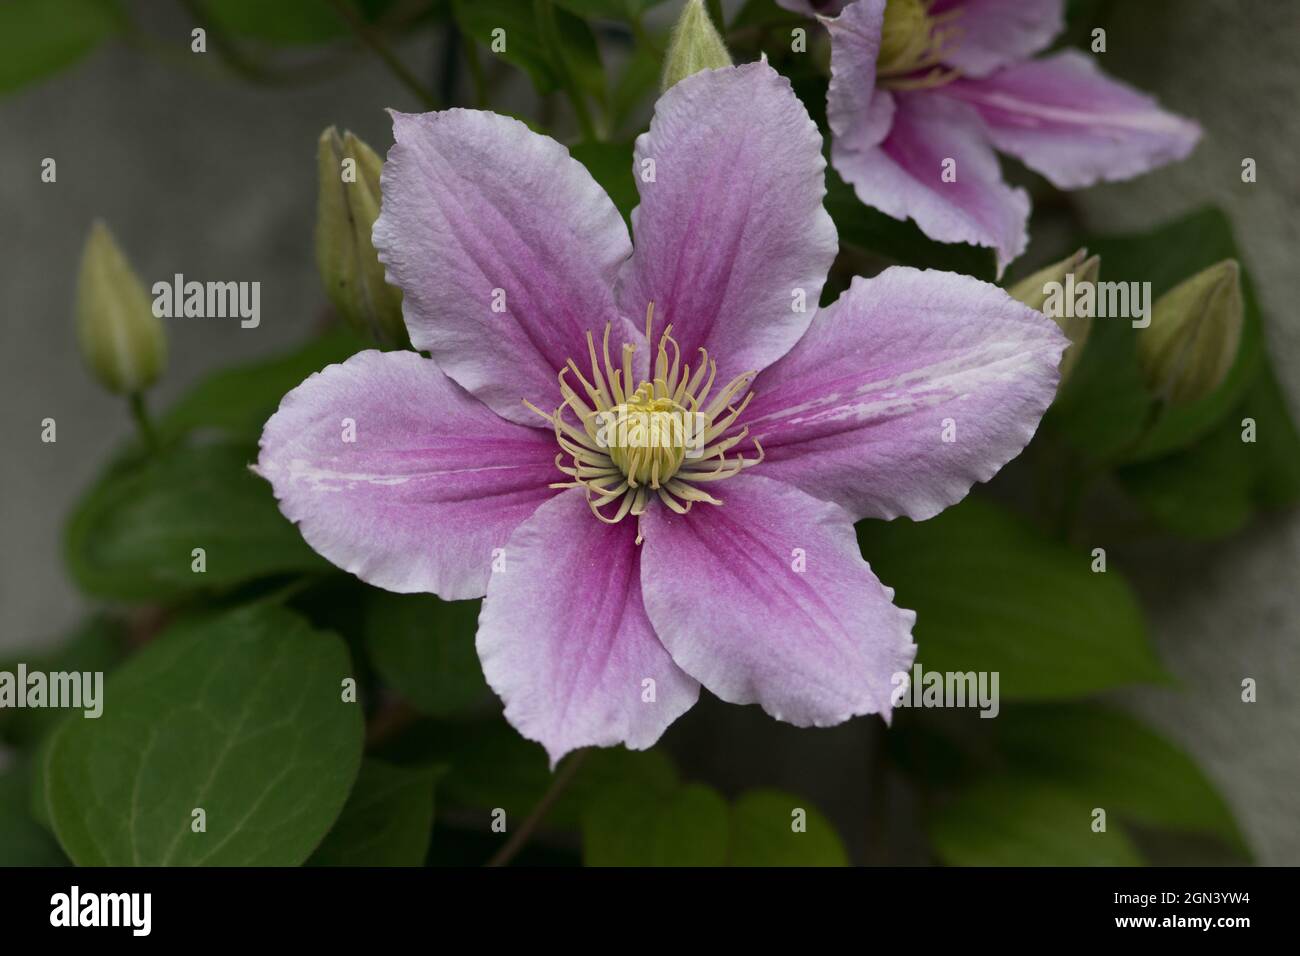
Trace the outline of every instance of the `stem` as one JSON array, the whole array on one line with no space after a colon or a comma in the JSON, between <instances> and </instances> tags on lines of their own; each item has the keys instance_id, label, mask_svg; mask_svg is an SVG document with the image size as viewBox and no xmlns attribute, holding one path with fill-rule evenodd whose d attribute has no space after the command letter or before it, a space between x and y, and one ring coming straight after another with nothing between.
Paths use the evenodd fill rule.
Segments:
<instances>
[{"instance_id":1,"label":"stem","mask_svg":"<svg viewBox=\"0 0 1300 956\"><path fill-rule=\"evenodd\" d=\"M556 774L550 786L521 826L485 865L489 867L499 867L507 865L523 847L546 816L572 779L585 757L586 751L577 751L569 758Z\"/></svg>"},{"instance_id":2,"label":"stem","mask_svg":"<svg viewBox=\"0 0 1300 956\"><path fill-rule=\"evenodd\" d=\"M436 109L438 105L436 98L401 61L382 39L355 11L345 0L331 0L331 4L339 16L346 22L360 41L371 49L389 68L394 75L422 104L428 110Z\"/></svg>"},{"instance_id":3,"label":"stem","mask_svg":"<svg viewBox=\"0 0 1300 956\"><path fill-rule=\"evenodd\" d=\"M159 441L157 433L145 404L143 393L134 391L129 397L128 401L132 417L147 449L152 453L157 451L159 447Z\"/></svg>"}]
</instances>

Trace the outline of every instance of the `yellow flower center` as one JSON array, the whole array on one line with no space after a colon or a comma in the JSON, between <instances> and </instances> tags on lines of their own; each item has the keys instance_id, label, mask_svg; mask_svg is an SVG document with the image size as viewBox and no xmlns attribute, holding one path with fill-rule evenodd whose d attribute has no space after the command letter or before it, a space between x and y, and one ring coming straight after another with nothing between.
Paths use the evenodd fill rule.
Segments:
<instances>
[{"instance_id":1,"label":"yellow flower center","mask_svg":"<svg viewBox=\"0 0 1300 956\"><path fill-rule=\"evenodd\" d=\"M952 22L960 15L960 7L935 16L929 12L935 0L887 0L876 69L878 85L895 90L928 89L946 84L958 75L958 71L942 65L942 60L956 48L961 29Z\"/></svg>"},{"instance_id":2,"label":"yellow flower center","mask_svg":"<svg viewBox=\"0 0 1300 956\"><path fill-rule=\"evenodd\" d=\"M742 373L715 394L716 364L701 347L697 366L681 363L680 349L668 325L660 336L650 379L635 384L632 361L636 346L624 344L619 369L611 360L609 342L611 328L607 323L599 357L592 332L587 333L591 378L585 377L571 358L557 376L563 403L550 415L525 400L525 404L552 424L561 452L556 459L557 468L573 480L552 484L555 488L583 487L594 516L607 523L616 523L629 515L640 517L654 496L678 514L686 514L697 501L720 506L723 502L696 486L731 477L763 459L762 447L754 440L754 457L727 454L749 436L747 427L724 439L754 395L748 391L755 372ZM646 318L646 340L652 341L653 305L648 304ZM571 373L580 382L581 394L565 378Z\"/></svg>"}]
</instances>

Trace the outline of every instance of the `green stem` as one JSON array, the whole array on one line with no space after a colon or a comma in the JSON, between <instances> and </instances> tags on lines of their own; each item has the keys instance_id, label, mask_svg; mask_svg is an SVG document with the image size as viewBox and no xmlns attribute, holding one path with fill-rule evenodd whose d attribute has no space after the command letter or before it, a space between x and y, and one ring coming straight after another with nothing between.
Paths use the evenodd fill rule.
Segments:
<instances>
[{"instance_id":1,"label":"green stem","mask_svg":"<svg viewBox=\"0 0 1300 956\"><path fill-rule=\"evenodd\" d=\"M387 45L379 34L366 23L346 0L331 0L331 4L340 17L345 21L359 40L373 51L388 67L393 74L421 103L428 110L438 109L437 98L418 79Z\"/></svg>"},{"instance_id":2,"label":"green stem","mask_svg":"<svg viewBox=\"0 0 1300 956\"><path fill-rule=\"evenodd\" d=\"M139 392L133 392L128 399L131 414L143 441L146 447L151 453L157 451L159 447L159 441L157 433L145 404L143 393Z\"/></svg>"},{"instance_id":3,"label":"green stem","mask_svg":"<svg viewBox=\"0 0 1300 956\"><path fill-rule=\"evenodd\" d=\"M575 775L585 756L586 751L577 751L566 761L556 774L550 786L521 826L486 864L489 867L499 867L507 865L526 844Z\"/></svg>"}]
</instances>

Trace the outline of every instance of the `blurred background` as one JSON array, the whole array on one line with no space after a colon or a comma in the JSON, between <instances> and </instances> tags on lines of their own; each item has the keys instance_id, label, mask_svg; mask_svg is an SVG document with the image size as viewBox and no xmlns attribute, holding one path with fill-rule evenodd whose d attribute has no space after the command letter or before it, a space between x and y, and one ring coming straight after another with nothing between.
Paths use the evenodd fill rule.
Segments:
<instances>
[{"instance_id":1,"label":"blurred background","mask_svg":"<svg viewBox=\"0 0 1300 956\"><path fill-rule=\"evenodd\" d=\"M416 111L422 107L373 55L354 55L308 82L240 78L210 50L201 70L185 62L193 20L183 4L155 1L127 4L139 27L172 51L159 56L125 42L109 42L75 67L0 97L0 282L4 303L0 417L8 451L0 460L0 656L55 637L79 620L87 606L67 579L59 550L64 516L132 426L121 404L93 383L81 365L71 318L77 263L91 220L105 218L146 283L181 272L188 278L261 281L262 320L255 330L230 322L169 323L170 365L153 401L162 406L209 370L233 361L271 355L301 341L320 324L326 306L313 258L317 136L329 124L350 128L382 153L391 141L385 107ZM1286 0L1150 0L1097 5L1109 36L1104 68L1203 124L1206 136L1189 161L1130 183L1088 190L1072 197L1090 232L1144 230L1211 201L1227 211L1263 302L1271 355L1294 415L1300 415L1300 268L1300 178L1297 174L1300 5ZM1126 692L1116 698L1192 752L1231 805L1258 863L1300 865L1300 514L1255 525L1222 545L1140 544L1119 556L1152 620L1153 640L1179 686ZM862 719L829 731L800 731L771 721L755 708L727 707L709 699L671 730L667 741L686 775L797 789L820 803L853 849L870 840L862 802L872 770L873 729ZM464 62L448 64L446 38L436 29L415 33L396 50L421 80L471 101ZM535 96L522 73L506 71L493 106L527 114ZM916 860L912 824L894 809L886 839L891 862ZM1058 258L1050 212L1036 220L1026 267ZM1270 677L1255 706L1240 704L1240 681ZM669 2L652 10L651 25L670 24L680 4ZM57 419L58 443L40 443L40 421ZM1258 160L1258 182L1241 183L1242 158ZM57 159L57 183L40 182L41 160ZM1162 859L1176 863L1184 850L1171 847Z\"/></svg>"}]
</instances>

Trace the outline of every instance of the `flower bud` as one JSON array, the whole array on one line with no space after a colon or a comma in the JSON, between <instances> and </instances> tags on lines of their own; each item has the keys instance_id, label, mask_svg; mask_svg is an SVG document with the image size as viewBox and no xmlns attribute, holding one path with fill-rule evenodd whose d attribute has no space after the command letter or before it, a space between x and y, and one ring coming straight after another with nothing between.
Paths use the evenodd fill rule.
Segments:
<instances>
[{"instance_id":1,"label":"flower bud","mask_svg":"<svg viewBox=\"0 0 1300 956\"><path fill-rule=\"evenodd\" d=\"M354 328L385 345L406 345L407 336L402 317L400 290L387 283L371 239L371 229L380 212L380 172L383 160L367 145L349 131L340 136L335 127L329 127L320 136L318 151L319 186L315 240L317 265L328 297L341 315Z\"/></svg>"},{"instance_id":2,"label":"flower bud","mask_svg":"<svg viewBox=\"0 0 1300 956\"><path fill-rule=\"evenodd\" d=\"M1078 301L1075 291L1085 285L1095 284L1099 275L1100 259L1096 256L1088 258L1086 249L1080 249L1069 257L1037 272L1008 289L1009 295L1032 308L1045 313L1057 323L1070 342L1060 361L1060 388L1064 385L1077 364L1092 327L1092 308L1077 310L1071 306Z\"/></svg>"},{"instance_id":3,"label":"flower bud","mask_svg":"<svg viewBox=\"0 0 1300 956\"><path fill-rule=\"evenodd\" d=\"M96 378L110 391L121 394L139 393L157 380L166 362L166 339L162 324L154 313L149 295L105 224L98 220L93 223L84 247L79 270L75 310L78 339L84 359Z\"/></svg>"},{"instance_id":4,"label":"flower bud","mask_svg":"<svg viewBox=\"0 0 1300 956\"><path fill-rule=\"evenodd\" d=\"M1137 348L1139 362L1149 389L1159 398L1171 404L1189 403L1206 397L1222 384L1234 362L1240 340L1244 316L1239 264L1234 260L1224 260L1186 280L1159 298L1153 306L1150 325L1139 332Z\"/></svg>"},{"instance_id":5,"label":"flower bud","mask_svg":"<svg viewBox=\"0 0 1300 956\"><path fill-rule=\"evenodd\" d=\"M732 66L732 61L723 41L710 19L702 0L688 0L673 30L664 63L661 91L666 91L679 81L699 71Z\"/></svg>"}]
</instances>

